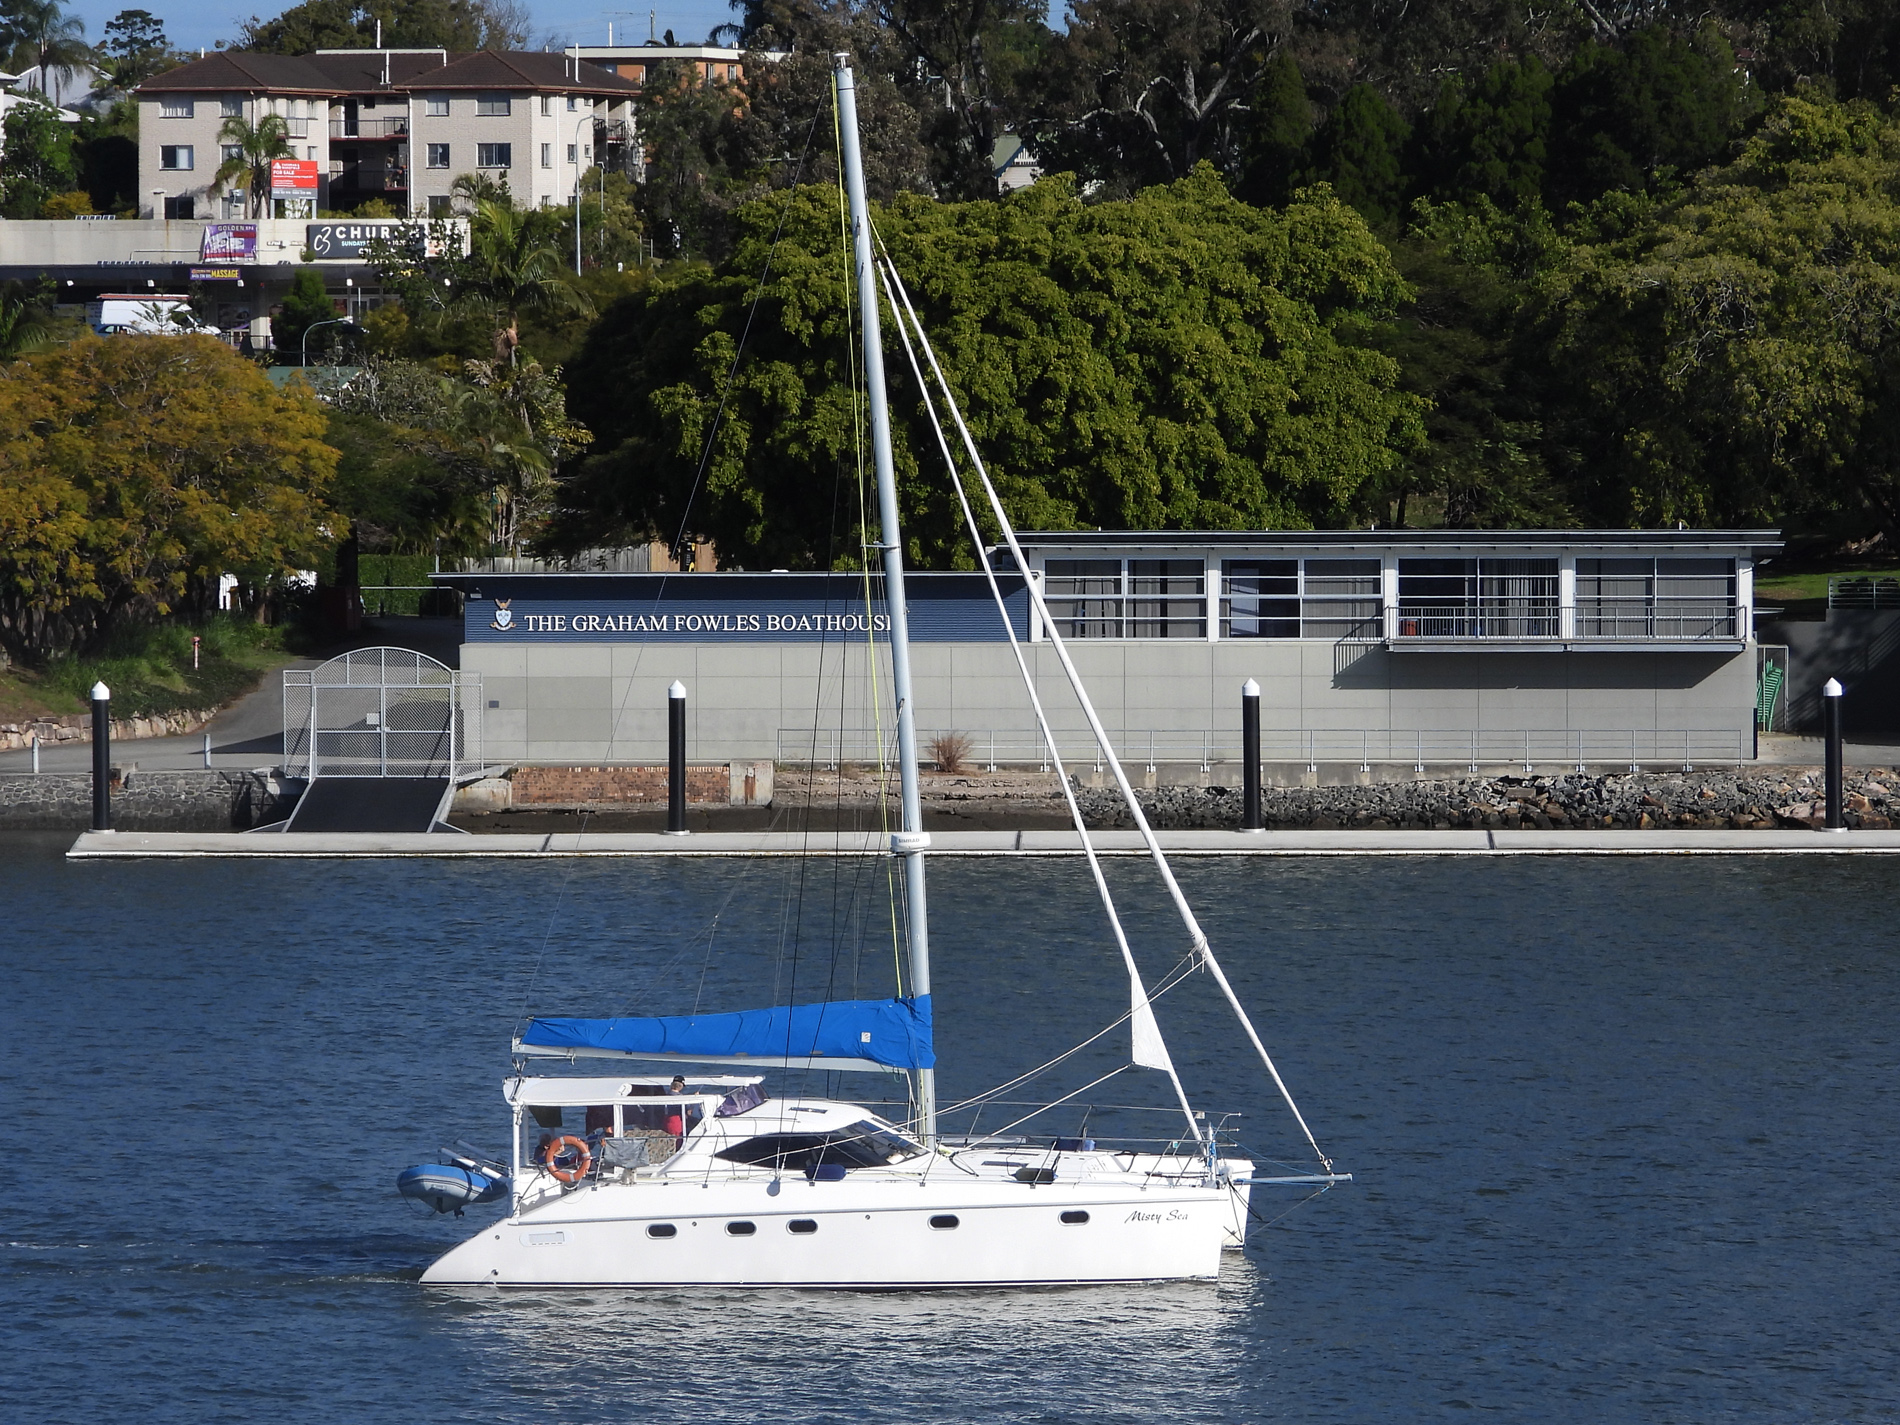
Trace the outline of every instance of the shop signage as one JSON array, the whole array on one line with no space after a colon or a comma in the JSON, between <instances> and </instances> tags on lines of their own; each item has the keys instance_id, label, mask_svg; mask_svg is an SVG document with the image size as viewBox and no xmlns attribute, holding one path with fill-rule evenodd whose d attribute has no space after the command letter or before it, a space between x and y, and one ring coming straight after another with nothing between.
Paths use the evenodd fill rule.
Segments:
<instances>
[{"instance_id":1,"label":"shop signage","mask_svg":"<svg viewBox=\"0 0 1900 1425\"><path fill-rule=\"evenodd\" d=\"M240 269L233 267L192 267L190 271L190 281L240 281Z\"/></svg>"},{"instance_id":2,"label":"shop signage","mask_svg":"<svg viewBox=\"0 0 1900 1425\"><path fill-rule=\"evenodd\" d=\"M889 614L738 611L697 613L597 613L582 611L519 611L511 607L513 600L495 600L486 626L493 631L521 635L604 634L683 634L740 637L769 635L889 633Z\"/></svg>"},{"instance_id":3,"label":"shop signage","mask_svg":"<svg viewBox=\"0 0 1900 1425\"><path fill-rule=\"evenodd\" d=\"M318 163L314 160L276 159L271 161L271 194L274 199L315 199L318 194Z\"/></svg>"},{"instance_id":4,"label":"shop signage","mask_svg":"<svg viewBox=\"0 0 1900 1425\"><path fill-rule=\"evenodd\" d=\"M212 223L205 227L201 241L200 260L206 262L244 260L252 259L256 256L258 237L257 226L253 223Z\"/></svg>"},{"instance_id":5,"label":"shop signage","mask_svg":"<svg viewBox=\"0 0 1900 1425\"><path fill-rule=\"evenodd\" d=\"M361 259L369 245L379 242L418 245L422 235L420 229L414 225L397 222L325 222L307 224L305 248L317 259Z\"/></svg>"}]
</instances>

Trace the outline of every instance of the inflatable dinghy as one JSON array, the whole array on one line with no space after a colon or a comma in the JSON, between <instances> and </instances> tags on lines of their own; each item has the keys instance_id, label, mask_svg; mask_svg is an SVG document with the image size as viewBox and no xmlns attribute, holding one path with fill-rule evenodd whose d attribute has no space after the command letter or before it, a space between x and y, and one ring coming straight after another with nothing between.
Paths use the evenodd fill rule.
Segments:
<instances>
[{"instance_id":1,"label":"inflatable dinghy","mask_svg":"<svg viewBox=\"0 0 1900 1425\"><path fill-rule=\"evenodd\" d=\"M418 1165L404 1170L397 1177L398 1192L403 1196L423 1203L438 1213L460 1215L465 1207L493 1202L507 1196L510 1186L509 1178L484 1169L470 1160L459 1158L451 1163Z\"/></svg>"}]
</instances>

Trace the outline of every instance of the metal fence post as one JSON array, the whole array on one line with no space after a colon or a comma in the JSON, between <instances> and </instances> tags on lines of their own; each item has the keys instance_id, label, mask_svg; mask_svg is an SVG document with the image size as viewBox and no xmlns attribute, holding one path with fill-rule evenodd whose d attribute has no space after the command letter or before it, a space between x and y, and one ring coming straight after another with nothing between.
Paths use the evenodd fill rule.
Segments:
<instances>
[{"instance_id":1,"label":"metal fence post","mask_svg":"<svg viewBox=\"0 0 1900 1425\"><path fill-rule=\"evenodd\" d=\"M1829 678L1822 688L1825 768L1826 831L1846 831L1843 808L1843 725L1842 710L1843 686L1837 679Z\"/></svg>"},{"instance_id":2,"label":"metal fence post","mask_svg":"<svg viewBox=\"0 0 1900 1425\"><path fill-rule=\"evenodd\" d=\"M91 690L93 774L91 830L103 832L111 831L110 785L110 691L103 682L96 682Z\"/></svg>"},{"instance_id":3,"label":"metal fence post","mask_svg":"<svg viewBox=\"0 0 1900 1425\"><path fill-rule=\"evenodd\" d=\"M1261 778L1260 689L1256 681L1250 677L1243 683L1242 696L1243 818L1242 829L1249 831L1263 830Z\"/></svg>"},{"instance_id":4,"label":"metal fence post","mask_svg":"<svg viewBox=\"0 0 1900 1425\"><path fill-rule=\"evenodd\" d=\"M667 835L687 835L685 822L686 792L686 687L676 679L668 688L669 761L669 797Z\"/></svg>"}]
</instances>

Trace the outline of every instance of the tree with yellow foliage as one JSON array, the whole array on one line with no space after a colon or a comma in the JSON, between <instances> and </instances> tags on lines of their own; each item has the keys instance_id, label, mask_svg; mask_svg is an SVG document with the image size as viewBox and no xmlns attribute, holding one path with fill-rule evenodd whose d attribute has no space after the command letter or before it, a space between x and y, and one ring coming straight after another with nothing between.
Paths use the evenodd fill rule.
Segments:
<instances>
[{"instance_id":1,"label":"tree with yellow foliage","mask_svg":"<svg viewBox=\"0 0 1900 1425\"><path fill-rule=\"evenodd\" d=\"M278 391L257 367L214 339L198 336L116 335L33 352L0 368L0 649L25 662L94 649L118 626L179 611L202 616L212 608L219 575L229 572L257 585L313 563L333 517L325 501L338 453L324 442L325 417L316 400L300 386Z\"/></svg>"}]
</instances>

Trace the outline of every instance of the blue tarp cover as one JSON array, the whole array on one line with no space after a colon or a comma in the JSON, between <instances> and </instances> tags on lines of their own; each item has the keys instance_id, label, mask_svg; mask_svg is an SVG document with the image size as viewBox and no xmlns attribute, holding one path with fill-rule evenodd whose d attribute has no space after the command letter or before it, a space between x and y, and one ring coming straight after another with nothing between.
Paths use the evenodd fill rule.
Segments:
<instances>
[{"instance_id":1,"label":"blue tarp cover","mask_svg":"<svg viewBox=\"0 0 1900 1425\"><path fill-rule=\"evenodd\" d=\"M606 1050L634 1054L663 1054L714 1057L824 1057L868 1060L902 1070L934 1067L930 996L908 998L833 1002L706 1015L607 1019L536 1017L519 1042L537 1048Z\"/></svg>"}]
</instances>

